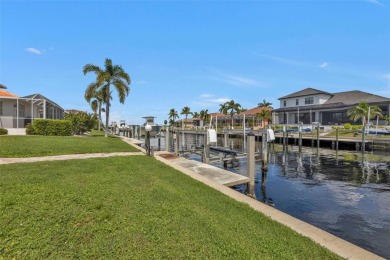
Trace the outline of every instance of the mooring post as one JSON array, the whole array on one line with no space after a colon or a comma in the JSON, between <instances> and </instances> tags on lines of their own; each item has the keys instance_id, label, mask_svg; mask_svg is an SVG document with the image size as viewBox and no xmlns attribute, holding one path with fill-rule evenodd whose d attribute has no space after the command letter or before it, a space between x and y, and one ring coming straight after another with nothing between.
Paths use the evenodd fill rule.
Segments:
<instances>
[{"instance_id":1,"label":"mooring post","mask_svg":"<svg viewBox=\"0 0 390 260\"><path fill-rule=\"evenodd\" d=\"M286 142L286 136L285 138L286 130L286 126L283 126L283 133L282 131L283 135L283 138L282 136L283 140L283 152L285 150Z\"/></svg>"},{"instance_id":2,"label":"mooring post","mask_svg":"<svg viewBox=\"0 0 390 260\"><path fill-rule=\"evenodd\" d=\"M228 138L228 133L225 132L224 135L224 146L225 148L229 147Z\"/></svg>"},{"instance_id":3,"label":"mooring post","mask_svg":"<svg viewBox=\"0 0 390 260\"><path fill-rule=\"evenodd\" d=\"M268 168L268 146L267 133L264 133L263 131L262 138L262 169L266 171Z\"/></svg>"},{"instance_id":4,"label":"mooring post","mask_svg":"<svg viewBox=\"0 0 390 260\"><path fill-rule=\"evenodd\" d=\"M254 179L255 175L255 135L251 132L249 132L247 138L247 142L248 140L247 147L247 172L249 179L248 187L247 191L249 196L254 196L254 187L255 183ZM264 141L264 140L265 139L261 140Z\"/></svg>"},{"instance_id":5,"label":"mooring post","mask_svg":"<svg viewBox=\"0 0 390 260\"><path fill-rule=\"evenodd\" d=\"M320 128L318 124L316 128L317 130L317 150L320 146L320 141L319 134Z\"/></svg>"},{"instance_id":6,"label":"mooring post","mask_svg":"<svg viewBox=\"0 0 390 260\"><path fill-rule=\"evenodd\" d=\"M203 159L203 163L209 164L210 162L210 145L208 141L208 132L206 128L206 131L204 135L204 144Z\"/></svg>"},{"instance_id":7,"label":"mooring post","mask_svg":"<svg viewBox=\"0 0 390 260\"><path fill-rule=\"evenodd\" d=\"M361 143L362 150L363 155L365 152L365 144L366 128L366 124L363 124L362 137L362 145Z\"/></svg>"},{"instance_id":8,"label":"mooring post","mask_svg":"<svg viewBox=\"0 0 390 260\"><path fill-rule=\"evenodd\" d=\"M176 131L175 134L175 154L178 155L179 155L179 147L180 139L180 135L178 131Z\"/></svg>"},{"instance_id":9,"label":"mooring post","mask_svg":"<svg viewBox=\"0 0 390 260\"><path fill-rule=\"evenodd\" d=\"M302 133L300 130L299 135L299 152L302 152Z\"/></svg>"},{"instance_id":10,"label":"mooring post","mask_svg":"<svg viewBox=\"0 0 390 260\"><path fill-rule=\"evenodd\" d=\"M165 149L168 153L170 149L169 150L170 146L170 131L169 126L167 130L166 128L165 135Z\"/></svg>"}]
</instances>

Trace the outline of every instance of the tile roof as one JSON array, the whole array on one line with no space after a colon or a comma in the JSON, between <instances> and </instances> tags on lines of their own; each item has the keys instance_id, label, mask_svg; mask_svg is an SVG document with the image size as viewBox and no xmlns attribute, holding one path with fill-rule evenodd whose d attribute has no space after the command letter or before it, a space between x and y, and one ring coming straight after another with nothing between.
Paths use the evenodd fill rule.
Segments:
<instances>
[{"instance_id":1,"label":"tile roof","mask_svg":"<svg viewBox=\"0 0 390 260\"><path fill-rule=\"evenodd\" d=\"M254 107L256 108L249 109L243 112L239 113L239 115L255 115L256 113L260 113L261 111L266 110L272 111L273 110L272 108L262 107Z\"/></svg>"},{"instance_id":2,"label":"tile roof","mask_svg":"<svg viewBox=\"0 0 390 260\"><path fill-rule=\"evenodd\" d=\"M353 91L349 91L343 92L333 93L333 96L324 103L325 105L330 104L338 103L342 103L346 105L356 104L360 102L361 101L365 101L369 103L382 102L389 102L390 100L389 98L383 97L369 93L355 90Z\"/></svg>"},{"instance_id":3,"label":"tile roof","mask_svg":"<svg viewBox=\"0 0 390 260\"><path fill-rule=\"evenodd\" d=\"M278 98L278 100L289 98L305 96L318 94L322 94L333 95L333 94L312 88L307 88L300 91L290 94L289 95Z\"/></svg>"},{"instance_id":4,"label":"tile roof","mask_svg":"<svg viewBox=\"0 0 390 260\"><path fill-rule=\"evenodd\" d=\"M18 96L14 94L4 90L5 89L0 89L0 97L13 97L17 98Z\"/></svg>"}]
</instances>

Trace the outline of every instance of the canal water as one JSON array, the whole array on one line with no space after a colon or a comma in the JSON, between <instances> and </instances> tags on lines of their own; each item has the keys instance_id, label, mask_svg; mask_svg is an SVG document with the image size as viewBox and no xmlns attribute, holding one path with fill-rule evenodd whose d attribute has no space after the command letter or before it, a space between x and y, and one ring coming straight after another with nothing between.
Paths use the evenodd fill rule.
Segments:
<instances>
[{"instance_id":1,"label":"canal water","mask_svg":"<svg viewBox=\"0 0 390 260\"><path fill-rule=\"evenodd\" d=\"M337 152L329 149L303 148L301 154L297 147L289 146L288 151L283 151L282 147L275 144L274 149L270 148L268 170L266 174L262 173L260 161L255 163L256 175L255 194L257 199L270 205L288 214L329 232L350 242L386 258L390 260L390 155L385 153L369 153L364 156L358 152L341 151ZM247 175L246 159L240 159L238 166L227 169L238 174ZM233 141L235 149L242 150L242 141L238 139ZM246 193L246 185L236 187L237 191ZM200 160L200 156L190 155L191 159ZM224 167L219 163L212 163L218 167ZM160 143L164 145L164 138Z\"/></svg>"}]
</instances>

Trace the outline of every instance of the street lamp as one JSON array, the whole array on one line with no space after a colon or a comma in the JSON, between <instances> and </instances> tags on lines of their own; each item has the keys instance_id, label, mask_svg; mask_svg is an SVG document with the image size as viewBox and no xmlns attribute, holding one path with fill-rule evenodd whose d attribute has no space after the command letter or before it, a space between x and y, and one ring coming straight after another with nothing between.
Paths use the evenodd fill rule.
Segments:
<instances>
[{"instance_id":1,"label":"street lamp","mask_svg":"<svg viewBox=\"0 0 390 260\"><path fill-rule=\"evenodd\" d=\"M152 130L152 126L148 124L145 126L146 136L146 146L147 156L150 156L150 150L151 152L150 145L150 131Z\"/></svg>"}]
</instances>

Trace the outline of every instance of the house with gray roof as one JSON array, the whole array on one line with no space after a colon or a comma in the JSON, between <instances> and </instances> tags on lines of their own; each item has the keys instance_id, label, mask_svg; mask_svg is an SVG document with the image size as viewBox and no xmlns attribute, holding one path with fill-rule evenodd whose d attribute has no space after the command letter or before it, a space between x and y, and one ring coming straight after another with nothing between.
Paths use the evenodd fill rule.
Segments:
<instances>
[{"instance_id":1,"label":"house with gray roof","mask_svg":"<svg viewBox=\"0 0 390 260\"><path fill-rule=\"evenodd\" d=\"M53 101L40 94L34 94L22 97L20 97L10 92L6 91L6 86L0 88L0 128L25 128L27 124L32 122L35 118L54 119L64 119L64 109Z\"/></svg>"},{"instance_id":2,"label":"house with gray roof","mask_svg":"<svg viewBox=\"0 0 390 260\"><path fill-rule=\"evenodd\" d=\"M317 121L323 125L331 125L349 123L354 123L347 117L347 111L356 106L359 102L364 101L371 105L375 105L381 108L383 115L389 115L390 107L390 98L384 97L361 91L356 90L343 92L331 93L312 88L307 88L302 90L279 98L280 102L280 108L274 110L273 120L275 124L295 124L302 122L305 124L310 124ZM380 123L384 123L384 121L380 121Z\"/></svg>"}]
</instances>

